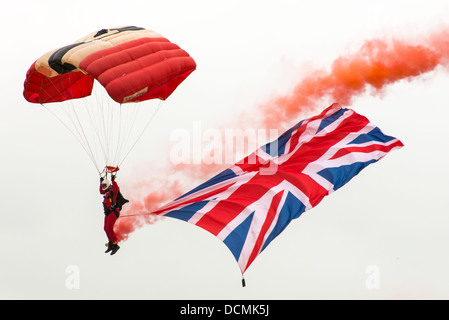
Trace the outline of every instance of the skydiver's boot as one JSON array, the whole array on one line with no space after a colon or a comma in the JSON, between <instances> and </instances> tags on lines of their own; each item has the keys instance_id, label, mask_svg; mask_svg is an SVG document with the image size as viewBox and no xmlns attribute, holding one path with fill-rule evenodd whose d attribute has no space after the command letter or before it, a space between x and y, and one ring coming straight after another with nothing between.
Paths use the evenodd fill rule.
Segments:
<instances>
[{"instance_id":1,"label":"skydiver's boot","mask_svg":"<svg viewBox=\"0 0 449 320\"><path fill-rule=\"evenodd\" d=\"M113 243L112 248L111 254L109 255L114 255L120 248L116 243Z\"/></svg>"},{"instance_id":2,"label":"skydiver's boot","mask_svg":"<svg viewBox=\"0 0 449 320\"><path fill-rule=\"evenodd\" d=\"M112 241L109 241L107 245L107 250L104 252L107 253L113 250L114 245Z\"/></svg>"}]
</instances>

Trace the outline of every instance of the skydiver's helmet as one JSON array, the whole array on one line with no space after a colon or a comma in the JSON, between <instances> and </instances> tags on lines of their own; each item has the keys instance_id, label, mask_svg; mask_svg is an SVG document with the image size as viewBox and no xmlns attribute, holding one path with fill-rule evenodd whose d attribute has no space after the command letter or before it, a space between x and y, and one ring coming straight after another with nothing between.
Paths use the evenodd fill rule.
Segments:
<instances>
[{"instance_id":1,"label":"skydiver's helmet","mask_svg":"<svg viewBox=\"0 0 449 320\"><path fill-rule=\"evenodd\" d=\"M102 190L104 191L110 188L111 184L111 181L107 179L104 179L101 184Z\"/></svg>"}]
</instances>

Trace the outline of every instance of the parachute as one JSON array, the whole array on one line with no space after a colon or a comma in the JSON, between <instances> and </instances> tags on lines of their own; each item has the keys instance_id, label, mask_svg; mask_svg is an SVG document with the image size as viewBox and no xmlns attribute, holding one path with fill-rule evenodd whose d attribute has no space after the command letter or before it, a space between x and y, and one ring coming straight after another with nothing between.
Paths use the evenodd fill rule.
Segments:
<instances>
[{"instance_id":1,"label":"parachute","mask_svg":"<svg viewBox=\"0 0 449 320\"><path fill-rule=\"evenodd\" d=\"M196 69L196 63L187 52L161 35L153 31L133 26L128 26L96 31L67 46L50 51L35 61L27 71L23 94L27 101L40 104L50 110L72 133L83 147L100 173L101 168L110 173L117 171L119 167L149 124L160 106L160 102L167 99L180 84ZM156 108L153 101L158 101Z\"/></svg>"}]
</instances>

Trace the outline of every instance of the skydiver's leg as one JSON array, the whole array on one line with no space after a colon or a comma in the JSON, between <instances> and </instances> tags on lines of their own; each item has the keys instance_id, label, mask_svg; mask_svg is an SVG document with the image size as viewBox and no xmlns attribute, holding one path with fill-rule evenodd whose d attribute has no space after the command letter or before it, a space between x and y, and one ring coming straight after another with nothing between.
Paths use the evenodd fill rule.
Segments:
<instances>
[{"instance_id":1,"label":"skydiver's leg","mask_svg":"<svg viewBox=\"0 0 449 320\"><path fill-rule=\"evenodd\" d=\"M117 238L114 232L113 228L117 218L115 214L111 213L106 216L105 215L104 226L104 230L108 238L109 242L115 243L117 242Z\"/></svg>"}]
</instances>

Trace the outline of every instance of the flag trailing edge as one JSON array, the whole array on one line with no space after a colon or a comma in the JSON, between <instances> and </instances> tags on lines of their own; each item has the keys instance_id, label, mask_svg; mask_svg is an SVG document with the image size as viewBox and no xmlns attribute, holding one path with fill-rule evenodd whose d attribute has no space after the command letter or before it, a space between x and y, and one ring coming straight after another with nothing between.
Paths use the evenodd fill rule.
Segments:
<instances>
[{"instance_id":1,"label":"flag trailing edge","mask_svg":"<svg viewBox=\"0 0 449 320\"><path fill-rule=\"evenodd\" d=\"M205 229L223 241L235 257L243 274L254 260L276 236L280 234L291 221L315 206L326 196L342 187L367 166L379 160L391 151L403 147L402 141L384 134L365 117L350 109L343 108L336 102L316 116L303 120L285 132L277 139L267 144L226 170L154 212L154 214L180 219Z\"/></svg>"}]
</instances>

